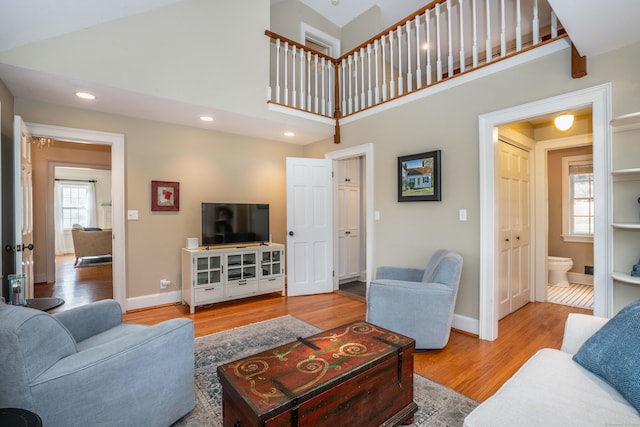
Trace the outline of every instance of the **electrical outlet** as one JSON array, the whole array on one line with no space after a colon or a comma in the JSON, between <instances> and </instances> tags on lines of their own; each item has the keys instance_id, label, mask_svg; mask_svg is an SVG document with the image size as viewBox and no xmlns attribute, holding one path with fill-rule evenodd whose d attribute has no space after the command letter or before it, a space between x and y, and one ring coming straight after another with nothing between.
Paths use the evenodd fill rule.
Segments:
<instances>
[{"instance_id":1,"label":"electrical outlet","mask_svg":"<svg viewBox=\"0 0 640 427\"><path fill-rule=\"evenodd\" d=\"M163 289L164 289L171 285L171 281L170 280L162 279L160 281L160 288Z\"/></svg>"}]
</instances>

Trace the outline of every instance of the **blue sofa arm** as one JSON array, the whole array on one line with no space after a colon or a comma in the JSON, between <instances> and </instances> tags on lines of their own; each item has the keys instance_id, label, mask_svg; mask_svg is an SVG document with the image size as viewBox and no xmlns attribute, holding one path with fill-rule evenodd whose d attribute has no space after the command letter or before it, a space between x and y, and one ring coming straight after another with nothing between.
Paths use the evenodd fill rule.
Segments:
<instances>
[{"instance_id":1,"label":"blue sofa arm","mask_svg":"<svg viewBox=\"0 0 640 427\"><path fill-rule=\"evenodd\" d=\"M375 280L386 279L391 279L403 281L417 282L421 282L423 278L424 273L424 269L411 268L382 266L382 267L377 268Z\"/></svg>"},{"instance_id":2,"label":"blue sofa arm","mask_svg":"<svg viewBox=\"0 0 640 427\"><path fill-rule=\"evenodd\" d=\"M93 347L62 359L32 382L30 387L34 401L40 402L44 425L159 426L168 426L195 407L194 384L194 341L193 324L190 319L181 318L171 320L126 334L113 341ZM58 395L63 391L65 395L62 406ZM118 408L117 413L105 411L105 408Z\"/></svg>"},{"instance_id":3,"label":"blue sofa arm","mask_svg":"<svg viewBox=\"0 0 640 427\"><path fill-rule=\"evenodd\" d=\"M102 300L93 303L63 311L53 315L70 331L76 342L78 342L112 328L122 323L122 310L120 304L114 300Z\"/></svg>"}]
</instances>

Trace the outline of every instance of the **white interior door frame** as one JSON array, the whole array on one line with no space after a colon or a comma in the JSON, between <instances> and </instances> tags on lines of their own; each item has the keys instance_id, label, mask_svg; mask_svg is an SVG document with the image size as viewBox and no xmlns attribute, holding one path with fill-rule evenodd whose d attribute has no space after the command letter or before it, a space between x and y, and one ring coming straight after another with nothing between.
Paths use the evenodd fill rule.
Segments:
<instances>
[{"instance_id":1,"label":"white interior door frame","mask_svg":"<svg viewBox=\"0 0 640 427\"><path fill-rule=\"evenodd\" d=\"M610 222L611 212L607 205L610 198L610 171L611 133L610 123L611 117L611 82L546 99L485 114L479 116L479 162L480 175L479 180L480 202L480 272L479 339L495 340L498 336L497 296L496 275L498 271L495 254L497 234L496 234L495 149L497 142L497 126L560 111L590 106L592 110L593 134L593 158L594 162L595 212L602 220L596 223L594 238L594 315L606 317L610 317L613 310L613 283L607 277L611 262L611 251L609 245L611 230L607 226Z\"/></svg>"},{"instance_id":2,"label":"white interior door frame","mask_svg":"<svg viewBox=\"0 0 640 427\"><path fill-rule=\"evenodd\" d=\"M543 302L547 300L547 281L548 273L546 260L548 255L548 233L547 235L549 217L548 212L548 151L585 146L592 146L592 134L587 134L570 137L556 139L545 141L537 141L534 149L535 161L535 175L536 189L534 197L534 219L536 224L535 241L535 259L534 263L535 275L535 281L532 290L535 290L534 295L535 301Z\"/></svg>"},{"instance_id":3,"label":"white interior door frame","mask_svg":"<svg viewBox=\"0 0 640 427\"><path fill-rule=\"evenodd\" d=\"M372 279L372 270L374 263L373 253L374 235L374 181L373 176L374 166L374 155L373 142L326 153L325 158L330 159L334 161L334 170L337 170L335 166L336 161L355 157L364 156L365 160L365 207L366 229L365 233L366 245L366 258L365 263L366 275L365 279L367 288ZM334 267L338 265L338 251L335 250L338 246L337 237L337 233L334 231ZM337 184L334 179L334 188L333 192L334 206L337 206L338 199ZM334 277L334 290L339 289L339 279L337 273ZM334 226L337 225L336 211L334 208Z\"/></svg>"},{"instance_id":4,"label":"white interior door frame","mask_svg":"<svg viewBox=\"0 0 640 427\"><path fill-rule=\"evenodd\" d=\"M44 137L79 143L103 145L111 146L112 193L113 267L112 271L113 277L113 299L119 302L124 313L126 309L126 275L125 196L125 159L124 149L125 139L123 134L109 133L105 132L33 123L26 123L29 130L33 136ZM54 249L54 241L53 230L48 230L47 242L49 242L47 253L52 253Z\"/></svg>"}]
</instances>

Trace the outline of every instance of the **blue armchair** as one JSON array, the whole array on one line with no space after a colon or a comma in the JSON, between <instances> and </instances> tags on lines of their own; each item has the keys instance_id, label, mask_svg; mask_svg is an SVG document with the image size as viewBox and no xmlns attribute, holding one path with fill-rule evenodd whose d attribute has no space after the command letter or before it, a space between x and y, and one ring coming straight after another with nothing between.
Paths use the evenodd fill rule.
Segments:
<instances>
[{"instance_id":1,"label":"blue armchair","mask_svg":"<svg viewBox=\"0 0 640 427\"><path fill-rule=\"evenodd\" d=\"M39 415L46 427L67 426L168 426L194 408L194 343L193 324L190 319L174 319L150 326L123 323L121 307L115 300L104 300L51 315L38 310L0 303L0 406L27 409Z\"/></svg>"},{"instance_id":2,"label":"blue armchair","mask_svg":"<svg viewBox=\"0 0 640 427\"><path fill-rule=\"evenodd\" d=\"M459 254L444 250L439 250L432 256L425 269L394 267L381 267L377 269L376 279L371 282L367 296L367 321L371 323L415 339L417 349L441 349L448 343L463 261Z\"/></svg>"}]
</instances>

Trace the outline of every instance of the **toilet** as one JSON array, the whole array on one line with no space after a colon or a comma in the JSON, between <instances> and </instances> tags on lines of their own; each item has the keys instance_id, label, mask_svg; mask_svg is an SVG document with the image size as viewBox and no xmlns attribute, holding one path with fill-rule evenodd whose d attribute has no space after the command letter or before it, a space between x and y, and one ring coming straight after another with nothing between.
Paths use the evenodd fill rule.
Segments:
<instances>
[{"instance_id":1,"label":"toilet","mask_svg":"<svg viewBox=\"0 0 640 427\"><path fill-rule=\"evenodd\" d=\"M568 287L569 284L567 276L567 272L573 267L573 261L571 258L548 256L548 284L553 286L564 287Z\"/></svg>"}]
</instances>

